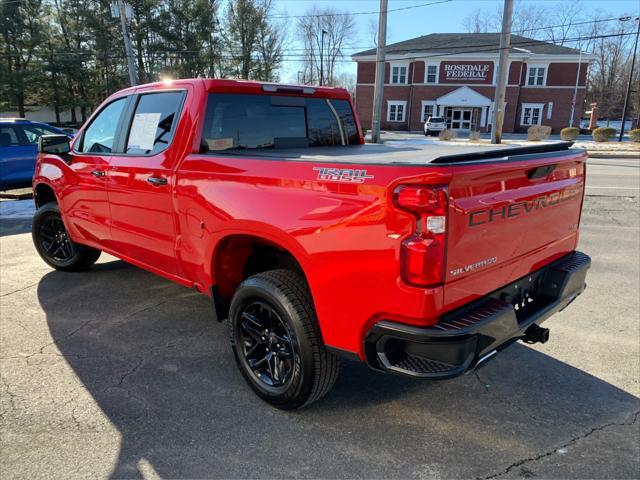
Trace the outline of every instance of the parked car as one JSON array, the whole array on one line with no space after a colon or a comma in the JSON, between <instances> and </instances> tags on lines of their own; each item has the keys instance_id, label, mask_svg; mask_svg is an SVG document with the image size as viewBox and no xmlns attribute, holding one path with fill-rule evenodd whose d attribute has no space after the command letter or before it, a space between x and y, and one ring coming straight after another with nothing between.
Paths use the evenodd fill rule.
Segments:
<instances>
[{"instance_id":1,"label":"parked car","mask_svg":"<svg viewBox=\"0 0 640 480\"><path fill-rule=\"evenodd\" d=\"M59 270L86 270L104 251L211 297L214 319L228 319L231 345L240 371L258 396L282 409L306 406L328 392L337 377L340 356L363 362L380 371L427 379L447 379L470 372L516 341L546 342L550 332L539 324L568 305L583 291L590 258L576 250L584 187L586 153L563 143L515 148L507 146L366 145L347 90L333 88L277 85L246 81L196 79L138 86L114 94L97 110L71 143L66 136L43 136L33 184L37 209L32 228L35 247L46 263Z\"/></svg>"},{"instance_id":2,"label":"parked car","mask_svg":"<svg viewBox=\"0 0 640 480\"><path fill-rule=\"evenodd\" d=\"M424 125L424 131L425 135L438 135L441 131L446 129L446 125L444 117L429 117Z\"/></svg>"},{"instance_id":3,"label":"parked car","mask_svg":"<svg viewBox=\"0 0 640 480\"><path fill-rule=\"evenodd\" d=\"M34 122L25 119L11 118L0 118L0 190L6 190L12 188L19 188L31 186L36 160L38 139L44 134L64 134L72 137L61 130L44 123Z\"/></svg>"}]
</instances>

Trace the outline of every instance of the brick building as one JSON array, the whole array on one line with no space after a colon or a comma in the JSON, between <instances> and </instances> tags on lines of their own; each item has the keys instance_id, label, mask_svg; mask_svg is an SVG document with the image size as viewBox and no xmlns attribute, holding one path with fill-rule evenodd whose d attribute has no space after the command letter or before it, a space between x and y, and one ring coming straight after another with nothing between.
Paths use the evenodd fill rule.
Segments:
<instances>
[{"instance_id":1,"label":"brick building","mask_svg":"<svg viewBox=\"0 0 640 480\"><path fill-rule=\"evenodd\" d=\"M421 130L426 117L432 116L445 116L449 129L489 131L493 112L499 49L499 33L432 34L389 45L386 49L385 81L381 128L389 130ZM550 125L555 132L569 125L576 82L578 83L573 125L578 125L583 112L586 79L588 66L593 57L574 49L512 34L505 102L504 132L522 132L532 125ZM352 55L357 64L356 107L364 129L371 128L376 50L372 49Z\"/></svg>"}]
</instances>

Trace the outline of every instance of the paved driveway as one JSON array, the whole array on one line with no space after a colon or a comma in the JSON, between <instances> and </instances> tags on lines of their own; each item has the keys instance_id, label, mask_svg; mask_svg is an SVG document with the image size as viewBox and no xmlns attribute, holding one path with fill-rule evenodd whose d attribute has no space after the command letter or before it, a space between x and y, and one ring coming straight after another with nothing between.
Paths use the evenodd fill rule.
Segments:
<instances>
[{"instance_id":1,"label":"paved driveway","mask_svg":"<svg viewBox=\"0 0 640 480\"><path fill-rule=\"evenodd\" d=\"M638 163L626 166L591 168L580 247L594 258L587 291L573 305L544 324L551 328L551 342L535 346L516 344L475 374L444 382L423 382L376 373L358 364L344 362L337 384L325 400L302 412L284 413L262 403L245 384L235 366L226 337L226 325L212 322L207 298L105 255L90 272L78 274L51 271L34 253L26 219L1 219L0 258L0 467L3 478L196 478L301 477L344 478L541 477L638 478L639 464L640 369Z\"/></svg>"}]
</instances>

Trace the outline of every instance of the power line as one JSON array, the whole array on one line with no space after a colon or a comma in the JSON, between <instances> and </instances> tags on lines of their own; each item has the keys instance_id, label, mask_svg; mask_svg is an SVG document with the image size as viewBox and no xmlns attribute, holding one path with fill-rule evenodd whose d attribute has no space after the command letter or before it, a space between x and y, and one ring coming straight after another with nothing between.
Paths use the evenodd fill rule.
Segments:
<instances>
[{"instance_id":1,"label":"power line","mask_svg":"<svg viewBox=\"0 0 640 480\"><path fill-rule=\"evenodd\" d=\"M289 15L268 15L267 18L281 19L302 18L314 18L331 17L348 16L371 15L377 15L381 13L380 9L375 11L353 12L342 12L319 14ZM429 6L451 2L453 0L440 0L438 1L432 2L391 9L387 9L386 13L401 11Z\"/></svg>"},{"instance_id":2,"label":"power line","mask_svg":"<svg viewBox=\"0 0 640 480\"><path fill-rule=\"evenodd\" d=\"M451 52L436 53L424 55L416 55L416 58L426 58L456 55L467 53L487 53L499 51L500 47L494 43L474 45L467 50ZM571 43L588 40L620 37L635 34L635 32L622 32L620 33L606 34L587 36L571 37L563 40L567 43ZM47 52L47 55L85 55L90 56L94 55L100 58L124 58L124 55L112 55L104 56L91 51L62 50L51 52ZM192 54L207 53L204 49L198 50L158 50L152 49L147 51L147 56L176 55L182 54L187 55ZM538 45L543 43L561 46L553 42L532 39L525 41L511 43L511 48L517 47ZM308 49L297 49L300 53L284 53L280 56L288 58L298 58L302 59L306 58L304 53L312 51ZM216 59L240 59L243 57L230 54L215 56ZM0 57L12 57L17 56L14 54L0 54ZM408 49L406 50L399 50L388 53L409 52L413 51ZM340 57L349 57L349 54L335 54Z\"/></svg>"}]
</instances>

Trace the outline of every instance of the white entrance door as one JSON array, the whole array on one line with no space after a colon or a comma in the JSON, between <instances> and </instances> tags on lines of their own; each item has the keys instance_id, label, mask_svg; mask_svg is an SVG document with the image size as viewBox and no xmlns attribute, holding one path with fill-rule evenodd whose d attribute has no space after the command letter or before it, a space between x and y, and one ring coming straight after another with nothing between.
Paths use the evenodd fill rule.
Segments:
<instances>
[{"instance_id":1,"label":"white entrance door","mask_svg":"<svg viewBox=\"0 0 640 480\"><path fill-rule=\"evenodd\" d=\"M472 109L456 108L452 109L451 122L451 129L462 129L467 130L471 129L472 115Z\"/></svg>"}]
</instances>

